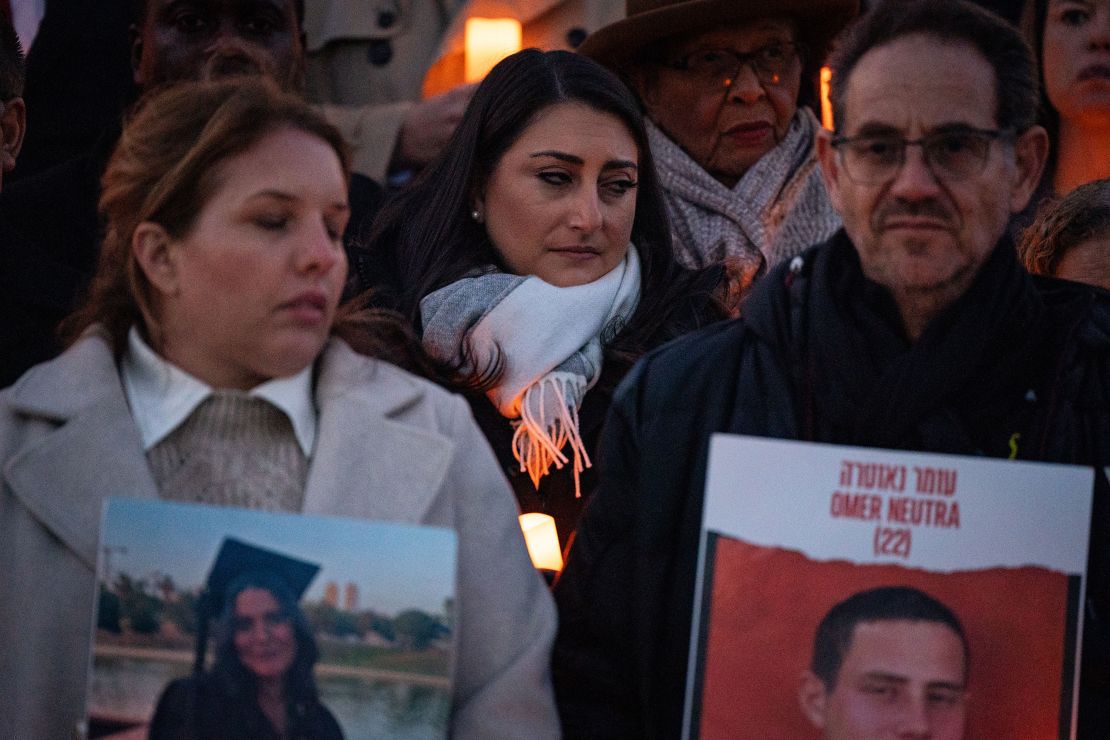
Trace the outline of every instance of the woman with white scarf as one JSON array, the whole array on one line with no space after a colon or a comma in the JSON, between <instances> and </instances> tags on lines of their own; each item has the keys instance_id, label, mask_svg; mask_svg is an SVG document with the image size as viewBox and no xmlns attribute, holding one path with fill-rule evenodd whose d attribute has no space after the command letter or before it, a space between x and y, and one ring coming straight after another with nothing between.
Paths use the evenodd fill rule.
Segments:
<instances>
[{"instance_id":1,"label":"woman with white scarf","mask_svg":"<svg viewBox=\"0 0 1110 740\"><path fill-rule=\"evenodd\" d=\"M497 64L478 89L449 147L414 183L384 208L374 227L367 249L391 260L400 284L395 307L419 328L425 349L448 367L456 382L471 389L474 414L509 476L522 509L554 515L562 544L567 544L596 479L594 445L616 384L643 351L727 314L717 297L728 292L722 268L687 272L674 261L664 207L635 96L612 74L592 61L570 53L525 50Z\"/></svg>"}]
</instances>

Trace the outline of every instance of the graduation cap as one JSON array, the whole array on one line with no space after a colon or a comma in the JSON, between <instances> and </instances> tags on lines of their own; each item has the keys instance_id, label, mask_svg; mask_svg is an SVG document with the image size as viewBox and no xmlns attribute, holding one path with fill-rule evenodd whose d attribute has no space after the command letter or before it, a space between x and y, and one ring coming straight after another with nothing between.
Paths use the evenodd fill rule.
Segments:
<instances>
[{"instance_id":1,"label":"graduation cap","mask_svg":"<svg viewBox=\"0 0 1110 740\"><path fill-rule=\"evenodd\" d=\"M209 620L218 617L224 610L228 588L243 577L252 574L265 574L270 579L275 579L287 587L294 600L298 602L320 569L319 565L228 537L223 540L207 579L205 589L197 603L198 630L194 666L194 673L203 672L207 641Z\"/></svg>"}]
</instances>

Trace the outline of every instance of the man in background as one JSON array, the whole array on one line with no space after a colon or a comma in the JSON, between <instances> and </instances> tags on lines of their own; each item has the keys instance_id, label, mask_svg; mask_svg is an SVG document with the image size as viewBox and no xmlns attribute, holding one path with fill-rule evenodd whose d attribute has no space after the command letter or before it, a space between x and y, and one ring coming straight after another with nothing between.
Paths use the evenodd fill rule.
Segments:
<instances>
[{"instance_id":1,"label":"man in background","mask_svg":"<svg viewBox=\"0 0 1110 740\"><path fill-rule=\"evenodd\" d=\"M17 36L10 22L0 14L0 189L3 184L3 176L14 169L26 132L26 106L22 97L24 85L24 55Z\"/></svg>"},{"instance_id":2,"label":"man in background","mask_svg":"<svg viewBox=\"0 0 1110 740\"><path fill-rule=\"evenodd\" d=\"M79 305L94 271L102 235L97 209L101 178L121 131L118 116L111 126L100 132L91 151L15 183L0 195L0 207L11 229L19 234L18 260L11 245L0 245L9 264L10 279L21 298L8 297L21 317L18 327L14 318L1 319L10 327L0 334L0 387L7 386L33 365L55 356L61 349L55 327ZM178 81L214 79L238 75L261 75L273 79L283 90L303 92L304 54L300 21L301 0L138 0L131 55L134 82L141 92ZM352 178L353 221L363 208L376 206L378 189L365 178Z\"/></svg>"},{"instance_id":3,"label":"man in background","mask_svg":"<svg viewBox=\"0 0 1110 740\"><path fill-rule=\"evenodd\" d=\"M34 271L41 262L33 241L28 240L13 221L8 211L0 208L0 387L8 384L24 371L26 362L37 362L48 358L52 351L52 343L41 338L50 332L50 319L42 319L38 294L27 283L38 283ZM21 96L24 88L24 58L21 46L13 26L4 14L0 12L0 189L2 189L5 175L15 167L26 132L26 104Z\"/></svg>"},{"instance_id":4,"label":"man in background","mask_svg":"<svg viewBox=\"0 0 1110 740\"><path fill-rule=\"evenodd\" d=\"M24 96L28 111L28 132L17 168L11 175L12 182L45 170L92 150L106 127L114 126L121 112L135 95L128 55L128 29L133 21L133 0L9 0L13 13L13 21L26 57L26 82Z\"/></svg>"}]
</instances>

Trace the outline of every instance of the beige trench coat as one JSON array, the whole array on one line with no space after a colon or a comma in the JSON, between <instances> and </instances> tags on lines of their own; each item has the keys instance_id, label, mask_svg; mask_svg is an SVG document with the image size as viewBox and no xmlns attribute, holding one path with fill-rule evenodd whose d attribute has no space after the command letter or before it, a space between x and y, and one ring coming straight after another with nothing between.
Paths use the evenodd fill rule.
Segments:
<instances>
[{"instance_id":1,"label":"beige trench coat","mask_svg":"<svg viewBox=\"0 0 1110 740\"><path fill-rule=\"evenodd\" d=\"M570 38L584 35L624 16L624 0L306 0L304 27L307 41L307 91L310 101L321 103L328 118L339 127L355 148L353 169L383 184L404 116L413 102L421 99L428 70L436 67L443 79L461 78L464 23L467 17L512 17L523 21L523 46L550 50L571 48Z\"/></svg>"},{"instance_id":2,"label":"beige trench coat","mask_svg":"<svg viewBox=\"0 0 1110 740\"><path fill-rule=\"evenodd\" d=\"M319 427L305 494L303 512L452 527L459 535L457 649L450 733L457 738L558 738L557 720L549 679L549 653L555 629L554 607L543 581L530 566L519 528L514 498L464 400L387 364L358 356L344 344L333 339L321 359L316 386ZM94 578L102 500L107 496L158 497L109 347L101 338L89 336L52 362L35 367L0 395L0 736L4 740L66 740L82 716L95 589Z\"/></svg>"}]
</instances>

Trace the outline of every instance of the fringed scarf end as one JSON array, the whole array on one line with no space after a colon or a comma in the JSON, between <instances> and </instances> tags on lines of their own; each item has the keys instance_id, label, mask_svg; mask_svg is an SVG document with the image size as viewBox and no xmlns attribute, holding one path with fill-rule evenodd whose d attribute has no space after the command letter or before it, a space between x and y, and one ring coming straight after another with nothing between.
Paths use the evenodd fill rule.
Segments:
<instances>
[{"instance_id":1,"label":"fringed scarf end","mask_svg":"<svg viewBox=\"0 0 1110 740\"><path fill-rule=\"evenodd\" d=\"M564 385L566 381L549 376L527 389L521 401L521 419L515 422L515 430L512 445L514 457L520 464L520 471L527 472L537 490L543 476L548 474L553 464L558 470L572 460L576 499L581 497L580 473L593 466L580 435L578 411L574 403L567 403ZM549 390L555 395L555 403L544 404L544 395ZM548 420L546 410L550 407L556 409L555 418ZM571 459L562 451L569 442Z\"/></svg>"}]
</instances>

